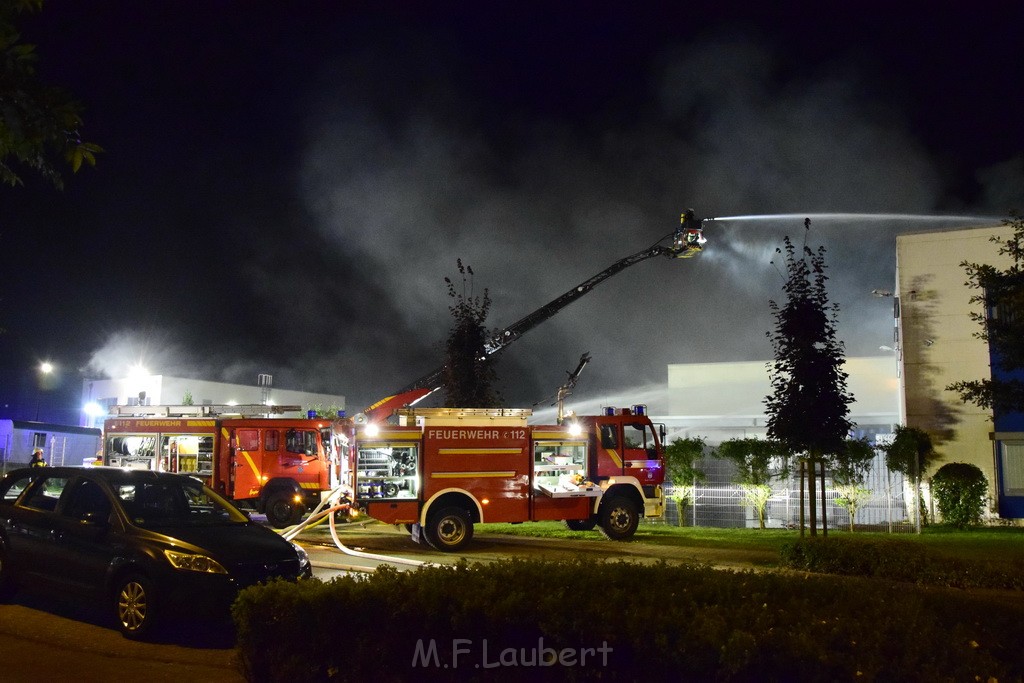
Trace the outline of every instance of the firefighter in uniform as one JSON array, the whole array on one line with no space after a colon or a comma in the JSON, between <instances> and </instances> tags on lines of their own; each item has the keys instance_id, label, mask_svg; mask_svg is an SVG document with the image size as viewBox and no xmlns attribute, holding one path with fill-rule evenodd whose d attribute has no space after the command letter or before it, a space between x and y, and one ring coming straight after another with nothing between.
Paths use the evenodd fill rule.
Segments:
<instances>
[{"instance_id":1,"label":"firefighter in uniform","mask_svg":"<svg viewBox=\"0 0 1024 683\"><path fill-rule=\"evenodd\" d=\"M43 452L41 448L36 448L33 452L29 465L32 467L42 467L46 466L46 462L43 458Z\"/></svg>"}]
</instances>

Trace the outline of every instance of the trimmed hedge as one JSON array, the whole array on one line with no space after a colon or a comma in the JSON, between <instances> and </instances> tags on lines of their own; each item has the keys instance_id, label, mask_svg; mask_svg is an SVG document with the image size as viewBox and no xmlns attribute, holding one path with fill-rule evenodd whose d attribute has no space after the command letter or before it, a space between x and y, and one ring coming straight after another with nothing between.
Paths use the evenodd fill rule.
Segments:
<instances>
[{"instance_id":1,"label":"trimmed hedge","mask_svg":"<svg viewBox=\"0 0 1024 683\"><path fill-rule=\"evenodd\" d=\"M940 556L918 543L889 539L859 539L848 537L806 539L783 545L781 551L782 565L789 568L831 574L880 578L917 584L961 588L982 588L1016 590L1024 590L1024 566L1020 563L1001 563L982 560L970 561Z\"/></svg>"},{"instance_id":2,"label":"trimmed hedge","mask_svg":"<svg viewBox=\"0 0 1024 683\"><path fill-rule=\"evenodd\" d=\"M980 524L982 520L988 488L986 479L981 469L975 465L967 463L947 463L940 468L932 478L931 489L937 501L939 512L944 522L961 529Z\"/></svg>"},{"instance_id":3,"label":"trimmed hedge","mask_svg":"<svg viewBox=\"0 0 1024 683\"><path fill-rule=\"evenodd\" d=\"M633 680L768 681L1015 680L1024 676L1019 631L1024 605L975 603L968 595L930 592L878 581L790 574L722 571L703 566L644 565L621 562L556 562L513 560L502 563L428 567L406 573L384 567L368 577L289 583L279 582L243 590L233 608L243 672L249 681L382 681Z\"/></svg>"}]
</instances>

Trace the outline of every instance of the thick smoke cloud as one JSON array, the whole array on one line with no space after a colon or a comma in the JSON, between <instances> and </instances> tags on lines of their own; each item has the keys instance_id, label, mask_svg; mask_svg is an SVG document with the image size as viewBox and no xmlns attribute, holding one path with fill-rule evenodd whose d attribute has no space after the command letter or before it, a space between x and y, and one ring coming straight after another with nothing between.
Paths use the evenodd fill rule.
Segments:
<instances>
[{"instance_id":1,"label":"thick smoke cloud","mask_svg":"<svg viewBox=\"0 0 1024 683\"><path fill-rule=\"evenodd\" d=\"M456 257L474 267L476 292L487 286L494 302L491 324L505 326L623 257L671 232L681 211L692 205L700 216L797 213L786 220L709 222L707 253L691 260L646 262L621 273L508 349L498 365L508 396L526 402L550 395L584 350L595 356L577 393L598 392L664 380L666 363L767 358L768 300L781 296L781 275L770 262L785 233L804 240L801 212L932 214L940 202L940 182L926 153L907 131L896 110L864 98L857 73L816 74L813 78L781 80L768 50L740 39L719 39L668 55L650 76L658 84L649 109L633 125L581 132L547 120L518 128L514 145L498 141L472 105L452 94L437 111L429 101L410 102L410 117L389 121L353 88L345 64L333 70L310 118L303 190L319 230L367 276L378 280L398 318L388 323L411 334L410 346L443 341L448 323L443 276L454 274ZM892 287L895 233L969 223L965 221L835 218L815 217L808 241L828 248L833 298L842 306L841 329L850 354L873 354L891 338L889 309L868 294L875 287ZM382 362L363 348L344 350Z\"/></svg>"},{"instance_id":2,"label":"thick smoke cloud","mask_svg":"<svg viewBox=\"0 0 1024 683\"><path fill-rule=\"evenodd\" d=\"M780 219L720 220L707 223L708 250L688 261L653 260L631 267L536 329L503 353L498 366L504 397L513 406L544 405L584 351L593 355L573 398L582 402L613 392L659 411L667 364L764 359L770 357L768 300L781 298L782 274L772 262L784 235L827 248L831 298L840 305L839 331L849 355L873 355L892 338L891 307L869 291L893 286L896 233L990 223L1020 200L1020 159L978 175L990 190L984 206L961 208L948 220L933 217L949 206L938 165L915 139L899 108L872 90L868 76L846 63L795 75L782 69L771 50L754 39L727 35L663 53L646 72L649 98L627 117L598 109L580 125L553 116L501 115L466 92L450 74L456 70L445 46L428 42L364 48L325 67L304 94L304 148L294 184L307 223L295 229L322 254L313 272L250 265L250 295L295 319L300 330L274 371L276 384L347 394L353 410L396 390L439 365L450 319L443 277L456 275L456 258L471 265L476 275L464 285L471 294L488 290L493 302L489 323L502 328L612 264L672 233L681 211L693 207L699 217L786 214ZM247 382L266 365L210 360L204 370L221 379ZM93 369L113 372L104 359L121 335L94 356ZM318 291L314 299L280 298L280 292ZM194 371L195 362L167 360L167 366ZM804 234L803 216L813 216L811 232Z\"/></svg>"}]
</instances>

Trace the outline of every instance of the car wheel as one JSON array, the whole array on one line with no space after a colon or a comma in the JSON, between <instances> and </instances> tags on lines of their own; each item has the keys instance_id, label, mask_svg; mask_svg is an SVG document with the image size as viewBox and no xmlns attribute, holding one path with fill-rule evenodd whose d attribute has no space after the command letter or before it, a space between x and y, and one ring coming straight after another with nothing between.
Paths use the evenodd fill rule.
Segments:
<instances>
[{"instance_id":1,"label":"car wheel","mask_svg":"<svg viewBox=\"0 0 1024 683\"><path fill-rule=\"evenodd\" d=\"M465 509L457 507L447 507L431 515L424 530L427 541L434 549L445 552L452 552L460 549L470 542L473 535L473 525L469 514Z\"/></svg>"},{"instance_id":2,"label":"car wheel","mask_svg":"<svg viewBox=\"0 0 1024 683\"><path fill-rule=\"evenodd\" d=\"M2 547L0 547L0 601L7 601L15 594L17 587L11 570L7 551Z\"/></svg>"},{"instance_id":3,"label":"car wheel","mask_svg":"<svg viewBox=\"0 0 1024 683\"><path fill-rule=\"evenodd\" d=\"M131 639L139 639L143 638L152 631L155 614L154 607L154 594L151 583L147 577L137 573L131 573L124 576L116 583L113 597L114 609L117 626L124 637Z\"/></svg>"},{"instance_id":4,"label":"car wheel","mask_svg":"<svg viewBox=\"0 0 1024 683\"><path fill-rule=\"evenodd\" d=\"M639 512L635 503L628 497L618 495L602 503L600 511L600 527L604 536L611 540L624 541L632 538L639 524Z\"/></svg>"},{"instance_id":5,"label":"car wheel","mask_svg":"<svg viewBox=\"0 0 1024 683\"><path fill-rule=\"evenodd\" d=\"M565 525L569 530L576 531L590 531L594 529L596 525L596 519L592 517L584 520L564 520Z\"/></svg>"},{"instance_id":6,"label":"car wheel","mask_svg":"<svg viewBox=\"0 0 1024 683\"><path fill-rule=\"evenodd\" d=\"M282 529L298 523L304 511L304 506L294 500L295 493L288 491L283 491L271 495L266 505L265 511L268 522L275 528Z\"/></svg>"}]
</instances>

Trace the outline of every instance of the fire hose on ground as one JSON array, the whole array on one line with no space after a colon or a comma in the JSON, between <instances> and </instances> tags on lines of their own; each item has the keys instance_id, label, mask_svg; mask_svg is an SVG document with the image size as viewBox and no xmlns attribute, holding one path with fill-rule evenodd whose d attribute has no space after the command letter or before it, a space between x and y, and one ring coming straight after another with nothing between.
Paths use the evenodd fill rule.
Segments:
<instances>
[{"instance_id":1,"label":"fire hose on ground","mask_svg":"<svg viewBox=\"0 0 1024 683\"><path fill-rule=\"evenodd\" d=\"M285 530L281 535L287 540L292 541L305 529L320 524L327 517L333 542L342 553L355 557L394 564L413 566L418 567L432 564L427 562L360 551L349 548L342 543L336 530L335 512L349 510L351 505L340 502L340 498L344 495L344 487L339 487L331 492L328 496L324 497L304 521ZM363 566L332 564L326 568L350 571L373 571ZM329 502L330 506L325 508Z\"/></svg>"}]
</instances>

